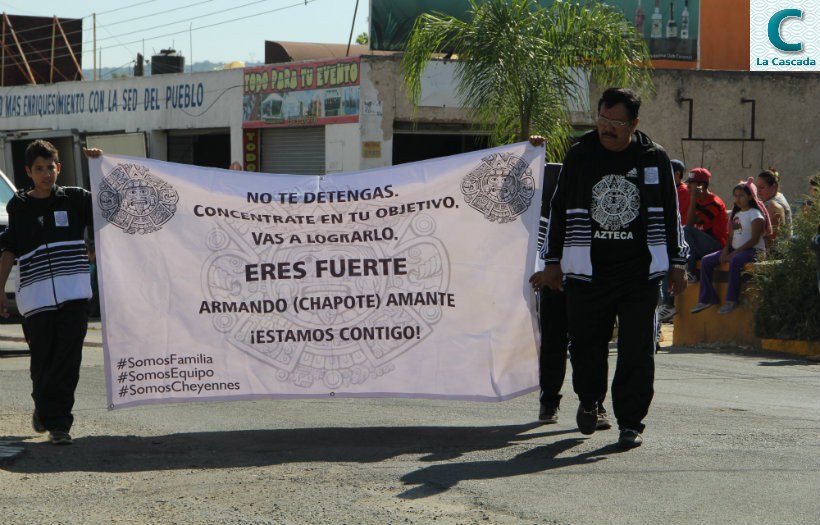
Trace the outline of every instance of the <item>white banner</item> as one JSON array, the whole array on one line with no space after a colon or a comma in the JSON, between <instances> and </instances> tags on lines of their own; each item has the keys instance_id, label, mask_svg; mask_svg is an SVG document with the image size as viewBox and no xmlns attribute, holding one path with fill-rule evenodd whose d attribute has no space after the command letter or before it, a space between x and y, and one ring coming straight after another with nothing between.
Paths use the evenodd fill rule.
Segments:
<instances>
[{"instance_id":1,"label":"white banner","mask_svg":"<svg viewBox=\"0 0 820 525\"><path fill-rule=\"evenodd\" d=\"M545 150L523 143L477 152L381 169L317 177L238 172L111 155L90 161L109 409L148 403L266 398L339 397L416 397L500 401L537 389L537 330L533 294L527 283L536 249Z\"/></svg>"}]
</instances>

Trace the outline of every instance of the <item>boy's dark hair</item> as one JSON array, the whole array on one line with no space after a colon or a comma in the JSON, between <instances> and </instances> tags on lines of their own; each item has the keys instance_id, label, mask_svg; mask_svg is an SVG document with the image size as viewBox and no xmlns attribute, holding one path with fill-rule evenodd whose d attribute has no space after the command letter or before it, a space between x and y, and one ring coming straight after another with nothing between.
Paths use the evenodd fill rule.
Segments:
<instances>
[{"instance_id":1,"label":"boy's dark hair","mask_svg":"<svg viewBox=\"0 0 820 525\"><path fill-rule=\"evenodd\" d=\"M59 164L59 154L57 149L49 142L41 139L37 139L28 145L25 151L25 162L27 167L31 168L33 165L35 160L40 157Z\"/></svg>"},{"instance_id":2,"label":"boy's dark hair","mask_svg":"<svg viewBox=\"0 0 820 525\"><path fill-rule=\"evenodd\" d=\"M619 103L623 103L627 109L630 121L634 121L638 116L639 111L641 104L641 99L639 95L631 89L611 87L604 91L598 103L598 113L603 103L606 108L610 108Z\"/></svg>"}]
</instances>

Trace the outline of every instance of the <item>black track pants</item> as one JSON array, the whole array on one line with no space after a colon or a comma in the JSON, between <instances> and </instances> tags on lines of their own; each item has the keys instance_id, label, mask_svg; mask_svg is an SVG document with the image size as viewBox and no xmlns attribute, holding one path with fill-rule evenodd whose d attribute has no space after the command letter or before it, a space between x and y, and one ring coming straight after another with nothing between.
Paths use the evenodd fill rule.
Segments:
<instances>
[{"instance_id":1,"label":"black track pants","mask_svg":"<svg viewBox=\"0 0 820 525\"><path fill-rule=\"evenodd\" d=\"M560 394L566 373L568 340L567 329L566 297L565 292L552 290L545 287L539 293L540 303L539 307L541 338L539 361L539 380L541 391L540 400L542 404L553 407L558 407L562 396Z\"/></svg>"},{"instance_id":2,"label":"black track pants","mask_svg":"<svg viewBox=\"0 0 820 525\"><path fill-rule=\"evenodd\" d=\"M83 342L86 334L88 319L86 300L66 302L56 310L39 313L25 319L24 324L31 355L30 372L33 385L32 397L41 423L50 431L69 431L73 422L71 411L74 403L74 394L79 378Z\"/></svg>"},{"instance_id":3,"label":"black track pants","mask_svg":"<svg viewBox=\"0 0 820 525\"><path fill-rule=\"evenodd\" d=\"M659 286L657 279L628 281L608 280L589 282L569 279L566 287L569 334L572 342L571 359L573 370L573 386L582 403L588 407L607 393L608 343L611 338L616 316L619 322L616 369L612 385L612 404L619 427L641 431L645 428L642 421L646 416L654 394L655 310L658 302Z\"/></svg>"}]
</instances>

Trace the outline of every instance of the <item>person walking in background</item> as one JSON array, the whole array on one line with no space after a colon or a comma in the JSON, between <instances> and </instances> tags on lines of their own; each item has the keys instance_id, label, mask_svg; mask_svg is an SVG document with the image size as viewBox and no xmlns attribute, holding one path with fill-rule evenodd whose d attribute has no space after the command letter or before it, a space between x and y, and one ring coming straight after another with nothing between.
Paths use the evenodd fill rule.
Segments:
<instances>
[{"instance_id":1,"label":"person walking in background","mask_svg":"<svg viewBox=\"0 0 820 525\"><path fill-rule=\"evenodd\" d=\"M674 158L671 162L673 172L676 186L678 201L678 208L682 226L686 224L691 197L688 186L683 179L686 171L685 164L680 160Z\"/></svg>"},{"instance_id":2,"label":"person walking in background","mask_svg":"<svg viewBox=\"0 0 820 525\"><path fill-rule=\"evenodd\" d=\"M765 253L764 237L771 233L771 224L765 208L760 201L752 177L747 182L738 184L733 190L734 205L731 215L731 225L728 242L723 249L703 257L701 266L699 298L691 313L700 312L719 302L712 281L714 269L719 264L729 263L728 284L725 304L718 310L718 314L727 314L736 308L739 301L742 269L745 264L752 261L760 254Z\"/></svg>"},{"instance_id":3,"label":"person walking in background","mask_svg":"<svg viewBox=\"0 0 820 525\"><path fill-rule=\"evenodd\" d=\"M687 270L690 284L699 279L696 264L705 255L721 249L725 246L728 237L727 212L724 202L716 195L708 190L711 174L706 168L692 168L687 179L687 184L690 196L690 200L684 232L686 242L690 250L690 257L687 263Z\"/></svg>"},{"instance_id":4,"label":"person walking in background","mask_svg":"<svg viewBox=\"0 0 820 525\"><path fill-rule=\"evenodd\" d=\"M546 286L543 270L539 270L530 277L529 281L538 296L539 306L539 320L541 336L539 358L539 381L540 391L538 420L545 424L556 424L559 419L560 402L562 398L561 391L565 377L568 352L570 348L566 307L566 293L562 290L552 290ZM543 261L544 248L549 221L550 210L549 203L554 191L560 169L559 164L547 164L545 171L538 236L539 262ZM605 393L598 403L598 419L595 430L605 430L611 428L604 405ZM531 136L530 143L537 147L544 143L545 138L540 136Z\"/></svg>"},{"instance_id":5,"label":"person walking in background","mask_svg":"<svg viewBox=\"0 0 820 525\"><path fill-rule=\"evenodd\" d=\"M678 207L681 223L685 226L689 207L690 197L687 185L683 183L683 178L685 171L685 166L683 162L674 158L671 163L676 185L678 202ZM669 279L667 274L663 280L661 286L662 304L658 314L660 322L668 322L677 314L677 310L674 304L674 298L669 292Z\"/></svg>"},{"instance_id":6,"label":"person walking in background","mask_svg":"<svg viewBox=\"0 0 820 525\"><path fill-rule=\"evenodd\" d=\"M685 265L688 254L678 217L676 191L669 158L663 148L637 129L641 99L630 89L608 88L598 102L597 129L586 134L567 153L552 200L545 256L544 282L553 290L566 290L573 386L580 400L576 420L580 431L587 436L595 432L598 419L598 403L607 390L608 348L616 317L619 321L616 369L611 389L614 414L620 430L618 444L625 449L641 446L645 419L653 397L656 314L661 276L669 269L673 295L686 288Z\"/></svg>"}]
</instances>

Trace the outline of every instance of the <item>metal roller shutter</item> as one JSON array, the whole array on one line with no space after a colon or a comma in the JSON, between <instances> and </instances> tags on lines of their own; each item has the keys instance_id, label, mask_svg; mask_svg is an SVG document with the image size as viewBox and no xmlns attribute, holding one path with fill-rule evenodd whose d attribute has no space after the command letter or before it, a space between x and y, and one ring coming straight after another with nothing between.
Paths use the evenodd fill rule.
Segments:
<instances>
[{"instance_id":1,"label":"metal roller shutter","mask_svg":"<svg viewBox=\"0 0 820 525\"><path fill-rule=\"evenodd\" d=\"M264 129L261 136L261 172L274 173L309 175L325 175L325 129L323 125L318 127L303 127Z\"/></svg>"}]
</instances>

